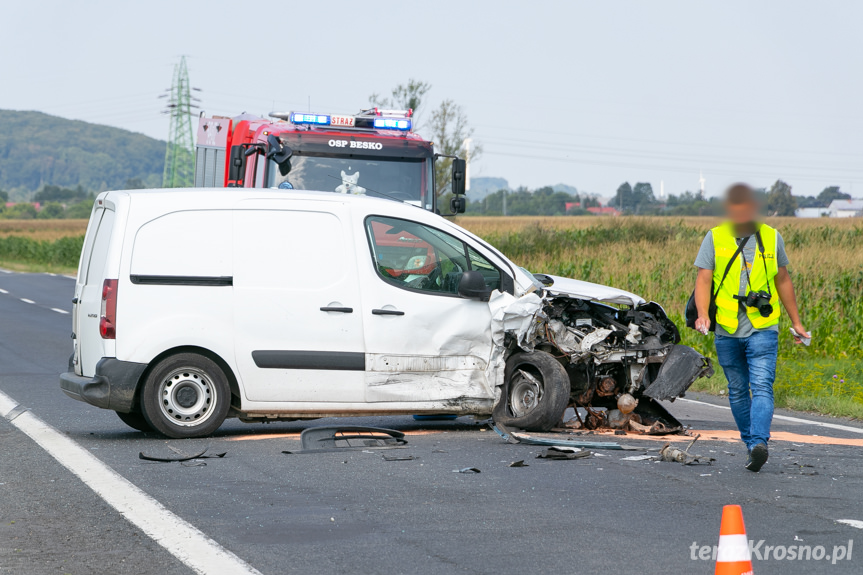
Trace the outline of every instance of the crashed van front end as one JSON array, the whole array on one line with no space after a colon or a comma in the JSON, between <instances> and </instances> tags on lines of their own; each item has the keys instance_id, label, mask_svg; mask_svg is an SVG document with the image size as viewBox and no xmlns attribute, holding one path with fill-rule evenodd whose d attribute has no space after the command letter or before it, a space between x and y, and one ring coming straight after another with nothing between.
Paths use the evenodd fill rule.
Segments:
<instances>
[{"instance_id":1,"label":"crashed van front end","mask_svg":"<svg viewBox=\"0 0 863 575\"><path fill-rule=\"evenodd\" d=\"M566 426L585 429L609 428L658 435L681 432L684 427L658 401L679 398L699 377L709 377L714 373L710 360L688 346L680 345L680 333L660 305L628 292L583 281L537 274L537 278L542 285L536 292L509 302L500 302L495 317L496 340L511 354L519 350L548 353L563 365L569 380L570 405L575 408L575 417ZM496 419L512 424L507 415L518 415L517 406L541 399L542 388L530 385L535 376L528 370L515 370L502 384L504 388L497 400ZM503 404L516 405L506 409L501 409Z\"/></svg>"}]
</instances>

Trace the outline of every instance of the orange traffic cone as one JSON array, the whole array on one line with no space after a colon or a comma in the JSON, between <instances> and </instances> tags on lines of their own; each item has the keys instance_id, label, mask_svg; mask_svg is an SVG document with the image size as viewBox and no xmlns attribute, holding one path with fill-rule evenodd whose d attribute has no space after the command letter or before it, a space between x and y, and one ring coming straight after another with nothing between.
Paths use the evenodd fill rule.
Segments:
<instances>
[{"instance_id":1,"label":"orange traffic cone","mask_svg":"<svg viewBox=\"0 0 863 575\"><path fill-rule=\"evenodd\" d=\"M753 571L749 546L743 519L742 510L739 505L726 505L723 509L717 555L717 561L714 575L752 575Z\"/></svg>"}]
</instances>

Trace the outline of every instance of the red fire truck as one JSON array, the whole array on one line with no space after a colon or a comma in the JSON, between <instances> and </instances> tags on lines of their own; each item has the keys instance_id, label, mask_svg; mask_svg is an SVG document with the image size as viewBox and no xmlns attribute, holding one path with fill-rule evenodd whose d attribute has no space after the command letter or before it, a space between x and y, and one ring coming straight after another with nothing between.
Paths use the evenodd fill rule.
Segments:
<instances>
[{"instance_id":1,"label":"red fire truck","mask_svg":"<svg viewBox=\"0 0 863 575\"><path fill-rule=\"evenodd\" d=\"M423 139L412 131L412 111L384 110L373 108L354 115L315 114L298 112L270 114L270 119L245 114L237 117L200 117L198 126L195 177L195 187L249 187L324 191L365 195L409 203L430 211L438 212L433 163L443 156L435 154L433 143ZM452 160L451 212L464 212L465 160L446 155Z\"/></svg>"}]
</instances>

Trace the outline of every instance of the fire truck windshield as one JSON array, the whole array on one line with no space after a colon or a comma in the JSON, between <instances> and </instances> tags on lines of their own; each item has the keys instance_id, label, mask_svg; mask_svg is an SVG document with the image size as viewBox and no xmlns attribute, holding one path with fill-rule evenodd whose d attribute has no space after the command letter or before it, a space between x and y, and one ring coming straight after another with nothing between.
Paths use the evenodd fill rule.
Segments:
<instances>
[{"instance_id":1,"label":"fire truck windshield","mask_svg":"<svg viewBox=\"0 0 863 575\"><path fill-rule=\"evenodd\" d=\"M431 158L407 158L372 156L339 156L332 154L311 153L294 150L294 154L287 163L280 166L271 160L268 169L267 186L273 188L332 192L371 196L406 202L429 210L433 209L431 184L433 167Z\"/></svg>"}]
</instances>

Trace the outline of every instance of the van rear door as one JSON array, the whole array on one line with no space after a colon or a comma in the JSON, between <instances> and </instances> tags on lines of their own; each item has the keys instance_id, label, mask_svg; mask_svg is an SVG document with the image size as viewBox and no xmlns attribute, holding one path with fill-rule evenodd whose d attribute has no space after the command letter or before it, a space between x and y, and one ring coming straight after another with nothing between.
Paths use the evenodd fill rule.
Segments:
<instances>
[{"instance_id":1,"label":"van rear door","mask_svg":"<svg viewBox=\"0 0 863 575\"><path fill-rule=\"evenodd\" d=\"M114 205L107 201L97 201L97 205L91 215L82 252L76 283L73 311L74 370L77 375L94 376L96 363L105 355L105 341L101 337L99 331L103 284L105 277L106 264L116 215Z\"/></svg>"}]
</instances>

